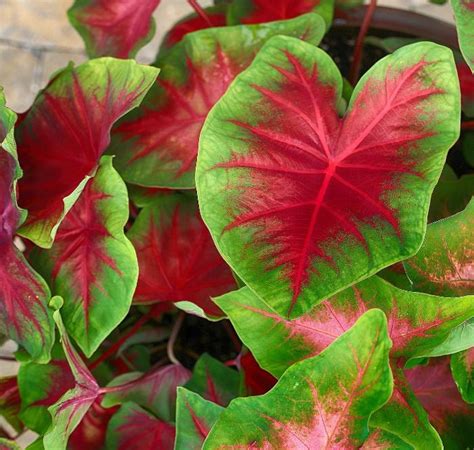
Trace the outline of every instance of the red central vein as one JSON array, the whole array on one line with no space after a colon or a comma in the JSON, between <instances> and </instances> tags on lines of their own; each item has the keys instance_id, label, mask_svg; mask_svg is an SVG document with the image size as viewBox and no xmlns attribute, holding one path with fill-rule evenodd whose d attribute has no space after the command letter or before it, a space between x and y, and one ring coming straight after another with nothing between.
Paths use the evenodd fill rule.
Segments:
<instances>
[{"instance_id":1,"label":"red central vein","mask_svg":"<svg viewBox=\"0 0 474 450\"><path fill-rule=\"evenodd\" d=\"M300 294L303 277L305 271L305 267L308 256L311 241L317 222L322 205L331 180L335 174L336 166L332 163L330 163L327 168L321 187L318 191L314 204L314 208L303 244L298 265L296 272L296 277L294 285L294 291L288 312L288 316L290 316L293 309Z\"/></svg>"}]
</instances>

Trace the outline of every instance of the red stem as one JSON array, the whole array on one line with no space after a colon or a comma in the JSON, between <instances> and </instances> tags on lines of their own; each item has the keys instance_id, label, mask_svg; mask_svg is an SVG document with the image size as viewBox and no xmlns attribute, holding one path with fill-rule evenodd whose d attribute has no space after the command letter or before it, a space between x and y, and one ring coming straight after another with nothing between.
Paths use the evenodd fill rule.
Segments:
<instances>
[{"instance_id":1,"label":"red stem","mask_svg":"<svg viewBox=\"0 0 474 450\"><path fill-rule=\"evenodd\" d=\"M113 355L118 352L121 346L132 336L136 333L160 310L162 306L161 304L158 304L153 307L144 315L125 333L110 347L95 360L91 363L88 366L91 371L98 367L100 364Z\"/></svg>"},{"instance_id":2,"label":"red stem","mask_svg":"<svg viewBox=\"0 0 474 450\"><path fill-rule=\"evenodd\" d=\"M470 120L472 121L466 121L461 123L461 129L464 130L474 130L474 120Z\"/></svg>"},{"instance_id":3,"label":"red stem","mask_svg":"<svg viewBox=\"0 0 474 450\"><path fill-rule=\"evenodd\" d=\"M363 44L371 22L373 16L377 6L377 0L370 0L370 3L368 7L359 31L354 50L352 63L349 76L349 80L354 87L358 79L359 74L360 70L363 51Z\"/></svg>"},{"instance_id":4,"label":"red stem","mask_svg":"<svg viewBox=\"0 0 474 450\"><path fill-rule=\"evenodd\" d=\"M213 27L213 25L209 17L203 8L198 4L197 0L187 0L190 5L196 12L209 26L209 27Z\"/></svg>"}]
</instances>

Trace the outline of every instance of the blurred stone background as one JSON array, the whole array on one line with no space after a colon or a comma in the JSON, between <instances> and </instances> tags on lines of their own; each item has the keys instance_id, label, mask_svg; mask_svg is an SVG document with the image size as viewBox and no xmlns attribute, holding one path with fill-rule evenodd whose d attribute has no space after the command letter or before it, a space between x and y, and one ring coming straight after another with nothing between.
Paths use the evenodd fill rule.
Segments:
<instances>
[{"instance_id":1,"label":"blurred stone background","mask_svg":"<svg viewBox=\"0 0 474 450\"><path fill-rule=\"evenodd\" d=\"M74 29L69 25L66 12L74 0L0 0L0 86L4 87L8 105L17 112L22 112L30 106L38 90L44 86L53 72L63 67L70 61L80 63L86 59L82 41ZM141 62L148 63L153 61L162 38L166 32L178 19L192 11L186 0L162 0L155 14L157 33L153 40L139 52L137 59ZM438 17L448 21L453 21L449 5L440 6L431 4L426 0L379 0L380 4L399 7ZM2 361L0 365L0 376L16 374L18 363ZM16 347L11 341L0 347L0 356L11 355ZM25 448L35 437L33 433L27 433L19 438L18 443ZM200 4L207 7L213 0L201 0Z\"/></svg>"},{"instance_id":2,"label":"blurred stone background","mask_svg":"<svg viewBox=\"0 0 474 450\"><path fill-rule=\"evenodd\" d=\"M0 0L0 85L4 87L8 105L19 113L26 110L30 105L37 91L46 84L51 73L64 66L70 61L81 62L85 60L82 41L74 29L69 25L66 14L67 9L71 6L73 0ZM190 12L191 9L186 0L162 0L156 11L157 31L154 40L139 52L137 60L147 63L153 61L160 41L165 33L177 19ZM381 4L402 7L431 15L440 16L450 21L452 16L448 5L441 6L429 4L427 0L380 0ZM212 0L201 0L200 5L205 6L211 4Z\"/></svg>"}]
</instances>

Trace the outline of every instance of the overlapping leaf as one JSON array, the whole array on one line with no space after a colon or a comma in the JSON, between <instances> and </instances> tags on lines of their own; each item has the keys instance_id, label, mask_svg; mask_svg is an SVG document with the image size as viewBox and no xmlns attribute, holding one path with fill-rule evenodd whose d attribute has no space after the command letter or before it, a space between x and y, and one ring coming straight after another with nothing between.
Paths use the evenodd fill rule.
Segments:
<instances>
[{"instance_id":1,"label":"overlapping leaf","mask_svg":"<svg viewBox=\"0 0 474 450\"><path fill-rule=\"evenodd\" d=\"M459 43L461 51L467 63L470 67L472 72L474 73L474 2L471 0L451 0L452 5L455 17Z\"/></svg>"},{"instance_id":2,"label":"overlapping leaf","mask_svg":"<svg viewBox=\"0 0 474 450\"><path fill-rule=\"evenodd\" d=\"M341 105L342 76L326 53L308 44L289 37L276 37L271 40L259 54L250 68L240 75L210 114L202 131L196 177L201 212L221 253L244 282L278 312L291 317L298 317L319 301L391 264L416 253L423 239L430 196L442 169L447 152L459 135L459 92L455 66L450 50L431 43L419 43L407 46L380 61L365 74L355 89L344 119L339 118L338 109Z\"/></svg>"},{"instance_id":3,"label":"overlapping leaf","mask_svg":"<svg viewBox=\"0 0 474 450\"><path fill-rule=\"evenodd\" d=\"M404 263L407 274L413 283L414 289L438 295L451 296L465 295L474 292L474 241L472 237L474 224L474 201L471 201L464 211L448 218L429 225L423 245L418 253Z\"/></svg>"},{"instance_id":4,"label":"overlapping leaf","mask_svg":"<svg viewBox=\"0 0 474 450\"><path fill-rule=\"evenodd\" d=\"M216 403L206 400L199 395L184 388L178 388L176 422L176 433L175 450L200 450L212 427L224 409Z\"/></svg>"},{"instance_id":5,"label":"overlapping leaf","mask_svg":"<svg viewBox=\"0 0 474 450\"><path fill-rule=\"evenodd\" d=\"M131 402L126 402L120 409L111 420L108 427L106 442L106 448L110 450L173 450L175 435L175 429L171 424L161 421L137 405Z\"/></svg>"},{"instance_id":6,"label":"overlapping leaf","mask_svg":"<svg viewBox=\"0 0 474 450\"><path fill-rule=\"evenodd\" d=\"M50 351L54 341L54 331L52 318L47 306L51 294L46 284L30 267L14 244L13 239L17 229L24 219L24 212L19 209L16 202L16 191L17 181L21 175L21 171L18 165L13 131L16 119L16 115L5 106L5 99L0 88L0 256L0 334L7 336L15 341L26 349L33 359L43 363L48 362L50 355Z\"/></svg>"},{"instance_id":7,"label":"overlapping leaf","mask_svg":"<svg viewBox=\"0 0 474 450\"><path fill-rule=\"evenodd\" d=\"M445 449L451 450L472 447L472 430L474 426L474 408L463 401L451 376L449 364L449 358L439 358L431 360L430 364L425 366L421 365L406 371L406 375L416 396L427 412L431 423L441 435Z\"/></svg>"},{"instance_id":8,"label":"overlapping leaf","mask_svg":"<svg viewBox=\"0 0 474 450\"><path fill-rule=\"evenodd\" d=\"M76 0L68 12L68 16L71 23L82 37L86 45L87 52L90 58L96 58L102 56L112 56L120 58L133 58L139 49L152 39L155 31L155 23L152 17L153 12L159 4L160 0Z\"/></svg>"},{"instance_id":9,"label":"overlapping leaf","mask_svg":"<svg viewBox=\"0 0 474 450\"><path fill-rule=\"evenodd\" d=\"M144 375L140 373L131 373L119 376L110 383L107 388L108 390L102 401L102 406L109 407L129 402L133 402L145 408L153 413L162 420L169 421L174 421L176 402L176 391L177 387L185 384L189 379L191 375L187 369L180 365L172 364L153 371Z\"/></svg>"},{"instance_id":10,"label":"overlapping leaf","mask_svg":"<svg viewBox=\"0 0 474 450\"><path fill-rule=\"evenodd\" d=\"M324 301L305 314L296 319L290 320L279 315L246 287L215 300L229 317L241 339L250 349L263 368L278 377L293 363L318 354L355 323L359 317L371 308L381 309L386 314L389 324L389 335L393 342L392 356L407 359L418 356L423 356L445 340L453 329L474 315L474 297L470 296L448 299L420 293L404 291L397 288L377 277L372 277Z\"/></svg>"},{"instance_id":11,"label":"overlapping leaf","mask_svg":"<svg viewBox=\"0 0 474 450\"><path fill-rule=\"evenodd\" d=\"M22 423L19 417L20 407L20 399L17 378L14 376L9 376L0 378L0 415L6 422L10 424L15 431L19 433L23 427Z\"/></svg>"},{"instance_id":12,"label":"overlapping leaf","mask_svg":"<svg viewBox=\"0 0 474 450\"><path fill-rule=\"evenodd\" d=\"M126 181L143 186L182 188L194 188L194 175L199 135L205 119L209 111L226 90L236 75L248 66L263 43L271 37L280 34L294 36L318 44L324 34L324 24L319 16L312 14L294 20L263 25L216 28L201 31L188 35L159 62L162 72L158 81L147 97L143 106L135 113L127 117L114 131L110 152L116 154L117 168Z\"/></svg>"},{"instance_id":13,"label":"overlapping leaf","mask_svg":"<svg viewBox=\"0 0 474 450\"><path fill-rule=\"evenodd\" d=\"M20 163L25 173L19 184L20 203L29 213L27 220L20 230L21 234L42 247L51 247L59 224L78 197L89 177L95 171L101 155L108 145L110 138L110 128L119 117L138 105L156 78L158 69L139 65L132 61L122 61L109 58L93 60L75 68L71 65L55 75L48 85L37 97L32 107L26 114L16 132Z\"/></svg>"},{"instance_id":14,"label":"overlapping leaf","mask_svg":"<svg viewBox=\"0 0 474 450\"><path fill-rule=\"evenodd\" d=\"M391 344L387 334L387 323L382 311L372 310L359 319L356 325L336 341L322 354L295 364L289 368L270 392L262 396L235 399L217 420L204 444L204 449L231 447L240 448L252 447L263 448L359 448L368 436L368 424L370 416L388 400L392 393L392 378L388 361L388 355Z\"/></svg>"},{"instance_id":15,"label":"overlapping leaf","mask_svg":"<svg viewBox=\"0 0 474 450\"><path fill-rule=\"evenodd\" d=\"M139 277L134 299L135 303L145 303L191 301L212 316L223 315L211 301L209 297L223 294L235 288L235 281L230 270L217 251L213 243L209 232L200 218L195 198L177 194L159 198L141 211L128 235L136 250L139 264Z\"/></svg>"},{"instance_id":16,"label":"overlapping leaf","mask_svg":"<svg viewBox=\"0 0 474 450\"><path fill-rule=\"evenodd\" d=\"M268 372L260 367L260 366L250 351L246 351L239 357L239 364L246 392L249 395L262 395L269 391L275 384L277 380Z\"/></svg>"},{"instance_id":17,"label":"overlapping leaf","mask_svg":"<svg viewBox=\"0 0 474 450\"><path fill-rule=\"evenodd\" d=\"M474 346L469 349L451 356L451 369L453 377L464 400L469 403L474 403Z\"/></svg>"},{"instance_id":18,"label":"overlapping leaf","mask_svg":"<svg viewBox=\"0 0 474 450\"><path fill-rule=\"evenodd\" d=\"M328 24L332 21L334 5L334 1L330 0L233 0L229 7L228 18L229 24L235 24L239 23L252 24L262 23L293 18L309 12L315 12L322 16Z\"/></svg>"},{"instance_id":19,"label":"overlapping leaf","mask_svg":"<svg viewBox=\"0 0 474 450\"><path fill-rule=\"evenodd\" d=\"M88 181L78 199L59 227L54 244L50 250L42 250L36 253L34 258L37 268L50 282L53 293L63 297L62 317L67 330L87 356L91 356L105 338L123 319L129 310L138 277L138 265L136 255L132 245L124 234L124 227L128 220L129 214L127 188L112 165L112 157L102 157L100 165L94 177Z\"/></svg>"}]
</instances>

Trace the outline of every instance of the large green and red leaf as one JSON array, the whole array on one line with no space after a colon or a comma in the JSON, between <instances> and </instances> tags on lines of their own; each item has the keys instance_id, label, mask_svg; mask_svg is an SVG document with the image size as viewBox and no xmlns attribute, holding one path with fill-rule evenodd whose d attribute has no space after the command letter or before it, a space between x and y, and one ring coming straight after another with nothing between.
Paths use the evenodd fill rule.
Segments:
<instances>
[{"instance_id":1,"label":"large green and red leaf","mask_svg":"<svg viewBox=\"0 0 474 450\"><path fill-rule=\"evenodd\" d=\"M25 174L19 183L19 204L30 212L27 220L20 230L20 234L35 242L39 246L47 248L51 246L59 224L77 199L89 177L94 173L100 158L110 141L110 129L117 119L139 104L157 76L158 69L139 65L133 61L123 61L110 58L100 58L76 67L69 66L55 75L48 85L37 97L32 107L24 116L16 131L19 159Z\"/></svg>"},{"instance_id":2,"label":"large green and red leaf","mask_svg":"<svg viewBox=\"0 0 474 450\"><path fill-rule=\"evenodd\" d=\"M149 304L159 302L172 302L187 301L192 302L212 316L219 316L223 314L209 298L220 295L235 288L235 281L229 268L219 254L206 227L200 217L195 197L176 194L160 197L142 209L128 235L137 252L139 267L138 285L134 297L134 303Z\"/></svg>"},{"instance_id":3,"label":"large green and red leaf","mask_svg":"<svg viewBox=\"0 0 474 450\"><path fill-rule=\"evenodd\" d=\"M300 316L319 301L391 264L415 254L423 240L430 197L443 166L447 152L459 135L459 89L453 57L449 50L432 43L420 43L407 46L380 61L366 73L356 87L344 118L340 119L342 78L336 66L326 53L304 42L288 37L275 37L265 46L249 69L239 76L209 115L201 135L196 177L201 213L221 253L242 280L279 313L292 317Z\"/></svg>"},{"instance_id":4,"label":"large green and red leaf","mask_svg":"<svg viewBox=\"0 0 474 450\"><path fill-rule=\"evenodd\" d=\"M45 449L60 450L66 450L69 437L78 426L89 410L99 397L101 392L99 385L71 343L61 318L59 309L63 302L61 297L54 297L51 301L52 307L56 309L53 316L60 334L63 350L67 360L74 379L74 387L61 396L57 402L48 408L52 418L52 422L43 439Z\"/></svg>"},{"instance_id":5,"label":"large green and red leaf","mask_svg":"<svg viewBox=\"0 0 474 450\"><path fill-rule=\"evenodd\" d=\"M200 450L205 440L211 429L224 409L217 404L207 400L195 393L184 388L178 387L176 419L176 431L175 450Z\"/></svg>"},{"instance_id":6,"label":"large green and red leaf","mask_svg":"<svg viewBox=\"0 0 474 450\"><path fill-rule=\"evenodd\" d=\"M449 357L432 359L428 365L420 365L405 372L414 393L427 412L431 423L440 434L444 444L444 449L451 450L473 447L472 432L474 428L474 407L465 403L461 397L453 380L450 372Z\"/></svg>"},{"instance_id":7,"label":"large green and red leaf","mask_svg":"<svg viewBox=\"0 0 474 450\"><path fill-rule=\"evenodd\" d=\"M138 276L138 265L136 255L132 245L123 232L129 217L128 195L126 186L112 165L112 157L103 157L94 177L88 181L78 199L59 226L52 249L37 251L33 258L39 271L49 280L53 294L63 296L64 304L61 310L66 329L87 356L91 356L101 343L122 320L129 311Z\"/></svg>"},{"instance_id":8,"label":"large green and red leaf","mask_svg":"<svg viewBox=\"0 0 474 450\"><path fill-rule=\"evenodd\" d=\"M51 348L54 341L54 330L52 318L47 306L50 296L49 289L40 276L33 271L13 242L14 234L23 221L25 216L23 211L19 209L16 200L16 192L17 182L22 173L17 161L15 142L13 137L16 115L5 106L5 99L0 88L0 256L0 334L7 336L15 341L26 349L33 359L43 363L48 361Z\"/></svg>"},{"instance_id":9,"label":"large green and red leaf","mask_svg":"<svg viewBox=\"0 0 474 450\"><path fill-rule=\"evenodd\" d=\"M465 210L455 215L431 224L428 227L425 239L421 248L417 254L404 263L407 274L413 283L414 289L428 293L450 297L468 294L474 292L474 241L472 237L474 226L474 201L470 201Z\"/></svg>"},{"instance_id":10,"label":"large green and red leaf","mask_svg":"<svg viewBox=\"0 0 474 450\"><path fill-rule=\"evenodd\" d=\"M314 12L322 16L329 25L333 17L334 1L330 0L233 0L229 6L228 15L228 20L229 24L235 24L239 23L250 24L255 24L290 19L310 12Z\"/></svg>"},{"instance_id":11,"label":"large green and red leaf","mask_svg":"<svg viewBox=\"0 0 474 450\"><path fill-rule=\"evenodd\" d=\"M68 11L69 20L84 40L89 58L96 58L102 56L111 56L119 58L133 58L139 49L152 39L155 31L155 25L152 14L159 4L161 0L75 0L74 4Z\"/></svg>"},{"instance_id":12,"label":"large green and red leaf","mask_svg":"<svg viewBox=\"0 0 474 450\"><path fill-rule=\"evenodd\" d=\"M359 319L356 325L342 336L320 355L295 364L289 368L270 392L261 396L234 399L221 414L204 443L204 449L233 447L238 448L312 448L359 448L369 434L368 424L370 416L391 397L393 384L388 358L391 343L387 333L387 322L382 311L372 310Z\"/></svg>"},{"instance_id":13,"label":"large green and red leaf","mask_svg":"<svg viewBox=\"0 0 474 450\"><path fill-rule=\"evenodd\" d=\"M451 0L452 5L455 17L459 43L461 51L472 72L474 73L474 0Z\"/></svg>"},{"instance_id":14,"label":"large green and red leaf","mask_svg":"<svg viewBox=\"0 0 474 450\"><path fill-rule=\"evenodd\" d=\"M237 74L249 65L260 47L272 36L283 34L305 39L315 44L319 44L324 32L324 24L320 17L312 14L294 20L263 25L216 28L204 30L188 35L158 62L162 70L160 77L140 109L126 118L114 130L110 153L115 153L118 170L127 182L144 186L182 188L194 188L194 175L199 136L203 124L209 111L225 92Z\"/></svg>"},{"instance_id":15,"label":"large green and red leaf","mask_svg":"<svg viewBox=\"0 0 474 450\"><path fill-rule=\"evenodd\" d=\"M126 402L113 417L110 421L107 431L106 444L106 448L110 450L173 450L174 446L175 434L174 426L166 422L159 420L144 409L131 402Z\"/></svg>"},{"instance_id":16,"label":"large green and red leaf","mask_svg":"<svg viewBox=\"0 0 474 450\"><path fill-rule=\"evenodd\" d=\"M133 402L146 409L154 414L161 419L170 422L174 420L176 404L176 391L177 387L183 385L190 379L191 375L189 371L181 365L171 364L145 374L135 372L122 375L114 379L107 387L107 392L102 401L102 406L106 407L110 407L129 402Z\"/></svg>"},{"instance_id":17,"label":"large green and red leaf","mask_svg":"<svg viewBox=\"0 0 474 450\"><path fill-rule=\"evenodd\" d=\"M369 309L376 308L385 312L389 323L389 334L393 344L391 357L408 359L418 356L423 356L443 342L455 328L474 315L474 296L447 299L430 295L400 290L378 277L373 277L345 290L322 302L303 315L293 320L281 316L247 288L227 294L215 300L232 322L243 343L249 347L257 360L263 368L278 377L293 363L318 354L348 329Z\"/></svg>"}]
</instances>

